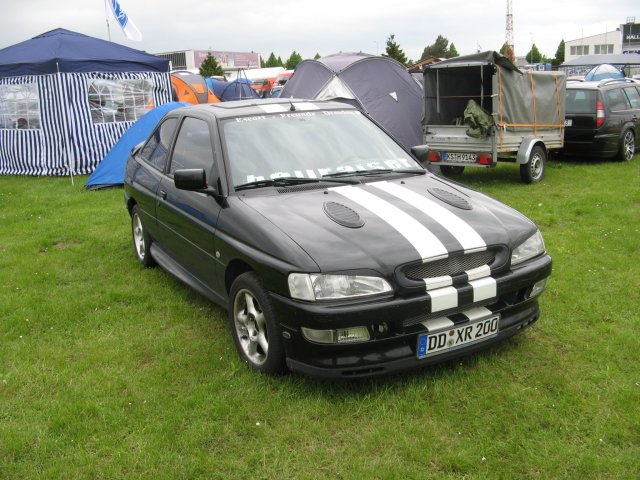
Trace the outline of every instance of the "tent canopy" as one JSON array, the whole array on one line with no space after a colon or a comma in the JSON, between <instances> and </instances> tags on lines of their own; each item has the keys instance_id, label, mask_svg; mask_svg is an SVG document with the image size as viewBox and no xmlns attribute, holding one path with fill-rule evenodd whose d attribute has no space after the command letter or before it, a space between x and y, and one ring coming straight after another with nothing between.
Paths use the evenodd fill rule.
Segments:
<instances>
[{"instance_id":1,"label":"tent canopy","mask_svg":"<svg viewBox=\"0 0 640 480\"><path fill-rule=\"evenodd\" d=\"M422 90L420 86L400 63L387 57L376 56L363 53L340 53L314 60L305 60L296 67L294 75L286 83L281 94L282 98L291 97L304 99L327 100L332 99L353 105L369 115L380 124L403 145L407 148L423 143L421 127L422 109Z\"/></svg>"},{"instance_id":2,"label":"tent canopy","mask_svg":"<svg viewBox=\"0 0 640 480\"><path fill-rule=\"evenodd\" d=\"M605 79L614 78L624 78L624 73L615 67L611 65L607 64L603 64L595 67L587 73L584 80L587 81L597 81Z\"/></svg>"},{"instance_id":3,"label":"tent canopy","mask_svg":"<svg viewBox=\"0 0 640 480\"><path fill-rule=\"evenodd\" d=\"M117 44L59 28L17 44L0 50L0 77L12 77L19 76L74 72L169 72L169 60Z\"/></svg>"},{"instance_id":4,"label":"tent canopy","mask_svg":"<svg viewBox=\"0 0 640 480\"><path fill-rule=\"evenodd\" d=\"M150 110L129 128L98 165L93 173L86 182L85 188L91 190L111 187L124 184L126 163L132 149L139 143L147 139L148 137L158 124L165 114L174 109L189 105L188 103L180 102L171 102Z\"/></svg>"},{"instance_id":5,"label":"tent canopy","mask_svg":"<svg viewBox=\"0 0 640 480\"><path fill-rule=\"evenodd\" d=\"M171 77L173 100L195 104L212 103L216 103L220 101L218 97L214 94L205 78L201 75L182 70L183 71L175 71L171 73Z\"/></svg>"}]
</instances>

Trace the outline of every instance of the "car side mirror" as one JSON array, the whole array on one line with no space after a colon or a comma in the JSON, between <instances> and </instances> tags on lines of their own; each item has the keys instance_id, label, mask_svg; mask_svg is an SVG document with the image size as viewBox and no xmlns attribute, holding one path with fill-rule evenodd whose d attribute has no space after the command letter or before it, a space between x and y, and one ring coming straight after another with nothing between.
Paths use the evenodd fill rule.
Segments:
<instances>
[{"instance_id":1,"label":"car side mirror","mask_svg":"<svg viewBox=\"0 0 640 480\"><path fill-rule=\"evenodd\" d=\"M428 145L418 145L411 148L411 153L420 163L425 164L427 163L430 149Z\"/></svg>"},{"instance_id":2,"label":"car side mirror","mask_svg":"<svg viewBox=\"0 0 640 480\"><path fill-rule=\"evenodd\" d=\"M205 193L217 194L217 188L207 185L206 174L204 169L181 169L174 172L174 183L176 188L181 190L194 191Z\"/></svg>"},{"instance_id":3,"label":"car side mirror","mask_svg":"<svg viewBox=\"0 0 640 480\"><path fill-rule=\"evenodd\" d=\"M130 153L132 157L136 157L141 151L144 144L144 142L140 142L132 148Z\"/></svg>"}]
</instances>

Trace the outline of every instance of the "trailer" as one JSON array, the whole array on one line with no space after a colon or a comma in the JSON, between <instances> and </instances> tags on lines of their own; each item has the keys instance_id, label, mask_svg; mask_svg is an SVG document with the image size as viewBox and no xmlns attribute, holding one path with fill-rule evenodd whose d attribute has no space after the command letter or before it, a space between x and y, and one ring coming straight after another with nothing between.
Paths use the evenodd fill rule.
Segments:
<instances>
[{"instance_id":1,"label":"trailer","mask_svg":"<svg viewBox=\"0 0 640 480\"><path fill-rule=\"evenodd\" d=\"M563 72L520 71L510 60L496 52L490 51L450 59L426 67L423 74L424 88L424 115L422 123L424 138L429 150L428 161L433 165L439 165L444 175L461 174L465 167L495 167L498 161L518 162L522 180L528 184L542 180L549 151L563 148L566 79Z\"/></svg>"}]
</instances>

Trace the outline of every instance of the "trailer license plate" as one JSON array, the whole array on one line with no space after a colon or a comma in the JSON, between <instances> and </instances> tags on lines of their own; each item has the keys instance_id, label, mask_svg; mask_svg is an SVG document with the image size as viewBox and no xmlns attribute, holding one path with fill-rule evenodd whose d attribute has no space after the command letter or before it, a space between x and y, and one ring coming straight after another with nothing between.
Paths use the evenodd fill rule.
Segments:
<instances>
[{"instance_id":1,"label":"trailer license plate","mask_svg":"<svg viewBox=\"0 0 640 480\"><path fill-rule=\"evenodd\" d=\"M419 359L453 350L470 344L484 341L496 336L499 329L499 314L473 323L465 324L442 332L421 334L418 336L417 355Z\"/></svg>"},{"instance_id":2,"label":"trailer license plate","mask_svg":"<svg viewBox=\"0 0 640 480\"><path fill-rule=\"evenodd\" d=\"M455 153L443 152L443 160L446 162L456 162L471 163L475 163L477 159L477 155L472 153Z\"/></svg>"}]
</instances>

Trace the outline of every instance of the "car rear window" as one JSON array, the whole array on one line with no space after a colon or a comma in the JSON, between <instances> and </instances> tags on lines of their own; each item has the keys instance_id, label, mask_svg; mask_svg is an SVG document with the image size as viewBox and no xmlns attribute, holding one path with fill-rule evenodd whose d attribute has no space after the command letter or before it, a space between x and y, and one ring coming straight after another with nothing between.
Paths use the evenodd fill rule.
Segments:
<instances>
[{"instance_id":1,"label":"car rear window","mask_svg":"<svg viewBox=\"0 0 640 480\"><path fill-rule=\"evenodd\" d=\"M597 93L595 90L567 89L566 94L566 113L571 114L595 114L596 110L596 103Z\"/></svg>"}]
</instances>

